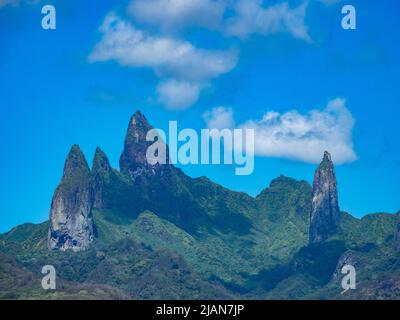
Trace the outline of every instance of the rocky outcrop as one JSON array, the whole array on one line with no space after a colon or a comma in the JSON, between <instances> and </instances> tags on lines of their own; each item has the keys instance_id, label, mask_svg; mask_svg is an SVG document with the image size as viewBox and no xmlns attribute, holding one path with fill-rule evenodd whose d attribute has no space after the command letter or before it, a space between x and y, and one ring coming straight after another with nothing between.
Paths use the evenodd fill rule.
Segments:
<instances>
[{"instance_id":1,"label":"rocky outcrop","mask_svg":"<svg viewBox=\"0 0 400 320\"><path fill-rule=\"evenodd\" d=\"M325 152L323 159L315 173L313 184L313 192L312 205L310 219L310 224L309 239L310 243L318 243L323 241L338 231L340 220L340 212L338 202L337 184L334 169L334 165L332 161L331 156L328 152Z\"/></svg>"},{"instance_id":2,"label":"rocky outcrop","mask_svg":"<svg viewBox=\"0 0 400 320\"><path fill-rule=\"evenodd\" d=\"M87 163L79 147L75 144L71 149L65 162L64 170L62 179L53 196L50 213L50 226L48 238L48 245L49 249L68 250L78 251L87 249L90 243L94 238L94 227L92 215L92 207L93 201L90 171Z\"/></svg>"},{"instance_id":3,"label":"rocky outcrop","mask_svg":"<svg viewBox=\"0 0 400 320\"><path fill-rule=\"evenodd\" d=\"M106 207L106 202L104 193L107 185L109 183L110 177L112 173L112 169L108 159L105 153L98 147L96 149L92 167L92 179L93 195L94 207L99 209Z\"/></svg>"},{"instance_id":4,"label":"rocky outcrop","mask_svg":"<svg viewBox=\"0 0 400 320\"><path fill-rule=\"evenodd\" d=\"M161 175L165 172L171 170L171 165L169 163L168 150L166 156L166 164L150 164L146 158L146 152L149 146L155 142L151 141L146 141L146 137L149 130L154 129L140 111L136 111L130 120L124 144L124 149L120 159L120 167L121 173L130 176L131 180L135 181L138 176L150 176Z\"/></svg>"},{"instance_id":5,"label":"rocky outcrop","mask_svg":"<svg viewBox=\"0 0 400 320\"><path fill-rule=\"evenodd\" d=\"M340 257L338 261L333 275L333 279L338 280L336 279L340 279L344 276L341 272L343 266L347 265L351 265L357 270L359 270L365 266L365 263L355 251L348 250L343 253Z\"/></svg>"},{"instance_id":6,"label":"rocky outcrop","mask_svg":"<svg viewBox=\"0 0 400 320\"><path fill-rule=\"evenodd\" d=\"M137 111L130 120L128 127L124 144L124 149L120 159L120 172L123 177L130 181L131 187L129 194L130 206L133 202L133 207L130 207L131 215L136 216L145 210L152 211L160 217L169 221L188 232L194 234L200 229L204 229L213 224L210 220L209 214L209 209L206 210L199 202L199 196L196 191L196 181L183 173L180 169L169 163L169 151L168 147L164 141L159 141L159 145L165 146L165 163L154 163L149 162L146 156L149 147L153 145L154 141L146 141L146 137L149 131L153 129L141 112ZM235 224L236 229L239 224L234 222L235 215L229 215L229 219L222 219L214 224L221 228L230 224ZM217 218L219 212L213 216ZM225 213L227 210L219 210ZM219 203L223 201L219 199Z\"/></svg>"}]
</instances>

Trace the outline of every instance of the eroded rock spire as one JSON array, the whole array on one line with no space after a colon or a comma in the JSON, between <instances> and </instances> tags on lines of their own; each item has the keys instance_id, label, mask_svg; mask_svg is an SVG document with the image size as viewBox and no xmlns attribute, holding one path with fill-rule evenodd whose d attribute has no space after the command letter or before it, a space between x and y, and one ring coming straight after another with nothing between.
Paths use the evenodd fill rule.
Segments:
<instances>
[{"instance_id":1,"label":"eroded rock spire","mask_svg":"<svg viewBox=\"0 0 400 320\"><path fill-rule=\"evenodd\" d=\"M146 153L147 149L154 141L147 141L146 137L149 130L154 129L140 111L136 111L134 115L130 119L124 144L124 149L120 159L120 169L122 173L130 176L134 182L138 176L150 176L161 175L167 171L169 171L171 166L167 163L169 162L168 148L166 145L166 164L150 164L146 158Z\"/></svg>"},{"instance_id":2,"label":"eroded rock spire","mask_svg":"<svg viewBox=\"0 0 400 320\"><path fill-rule=\"evenodd\" d=\"M85 250L94 238L94 228L92 214L93 197L92 196L90 171L85 158L78 145L73 145L65 162L63 176L60 183L54 193L51 205L50 216L50 226L48 240L48 247L51 249L66 250L71 249L75 251Z\"/></svg>"},{"instance_id":3,"label":"eroded rock spire","mask_svg":"<svg viewBox=\"0 0 400 320\"><path fill-rule=\"evenodd\" d=\"M313 184L313 189L312 206L310 218L310 228L309 237L310 243L318 243L323 241L338 231L340 220L340 213L338 201L337 183L334 170L334 165L329 152L325 151L322 162L320 164L315 173Z\"/></svg>"}]
</instances>

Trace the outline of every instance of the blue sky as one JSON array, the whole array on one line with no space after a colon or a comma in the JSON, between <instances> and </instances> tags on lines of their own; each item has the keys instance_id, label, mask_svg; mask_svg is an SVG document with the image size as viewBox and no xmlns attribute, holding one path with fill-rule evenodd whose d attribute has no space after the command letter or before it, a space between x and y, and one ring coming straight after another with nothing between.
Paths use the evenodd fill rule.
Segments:
<instances>
[{"instance_id":1,"label":"blue sky","mask_svg":"<svg viewBox=\"0 0 400 320\"><path fill-rule=\"evenodd\" d=\"M1 169L0 233L22 222L39 222L47 219L52 194L60 179L65 158L72 144L79 143L90 164L97 145L107 153L113 166L117 168L128 120L135 110L140 109L155 127L167 129L169 120L177 120L180 128L190 127L198 130L207 126L205 113L217 124L223 122L235 127L254 126L260 138L256 143L255 172L249 176L235 176L233 166L183 166L184 171L192 176L205 175L227 187L256 195L280 174L311 182L316 165L324 149L331 151L338 164L336 168L341 209L359 217L372 212L397 212L400 208L400 155L398 127L400 96L398 76L400 72L399 4L396 0L350 1L357 11L357 30L341 29L341 1L289 1L287 5L282 1L234 1L188 0L189 5L182 10L174 0L167 7L164 0L144 1L32 1L0 0L0 51ZM41 29L42 5L52 3L57 11L57 30ZM321 135L314 139L308 133L317 128ZM280 142L271 149L266 141ZM280 132L283 139L273 135L274 130ZM293 129L305 134L298 138Z\"/></svg>"}]
</instances>

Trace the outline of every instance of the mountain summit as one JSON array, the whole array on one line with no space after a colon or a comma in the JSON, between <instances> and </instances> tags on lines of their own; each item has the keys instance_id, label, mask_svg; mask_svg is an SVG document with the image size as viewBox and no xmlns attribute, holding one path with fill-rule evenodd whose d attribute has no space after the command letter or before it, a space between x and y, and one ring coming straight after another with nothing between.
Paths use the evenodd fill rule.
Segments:
<instances>
[{"instance_id":1,"label":"mountain summit","mask_svg":"<svg viewBox=\"0 0 400 320\"><path fill-rule=\"evenodd\" d=\"M95 208L101 208L106 207L106 202L105 195L107 187L107 184L110 180L112 173L112 169L108 159L105 153L97 146L95 153L92 166L91 178L93 193L93 204Z\"/></svg>"},{"instance_id":2,"label":"mountain summit","mask_svg":"<svg viewBox=\"0 0 400 320\"><path fill-rule=\"evenodd\" d=\"M315 173L313 184L313 190L312 205L310 219L310 230L309 235L310 239L310 243L317 243L325 240L336 232L339 226L340 218L340 212L338 202L337 182L334 170L334 165L329 152L325 151L322 162L320 164Z\"/></svg>"},{"instance_id":3,"label":"mountain summit","mask_svg":"<svg viewBox=\"0 0 400 320\"><path fill-rule=\"evenodd\" d=\"M144 174L147 175L154 175L165 169L169 169L170 165L163 165L157 164L153 165L148 162L146 158L146 154L147 148L154 142L146 140L147 133L152 129L154 129L140 111L136 111L134 115L131 118L128 127L124 144L124 149L119 161L121 173L125 174L135 181L137 177Z\"/></svg>"},{"instance_id":4,"label":"mountain summit","mask_svg":"<svg viewBox=\"0 0 400 320\"><path fill-rule=\"evenodd\" d=\"M70 249L77 251L87 249L94 236L94 228L92 216L92 194L90 170L83 154L78 145L73 145L65 162L63 176L60 183L54 193L51 205L50 216L50 224L48 240L48 248L53 249L66 250Z\"/></svg>"}]
</instances>

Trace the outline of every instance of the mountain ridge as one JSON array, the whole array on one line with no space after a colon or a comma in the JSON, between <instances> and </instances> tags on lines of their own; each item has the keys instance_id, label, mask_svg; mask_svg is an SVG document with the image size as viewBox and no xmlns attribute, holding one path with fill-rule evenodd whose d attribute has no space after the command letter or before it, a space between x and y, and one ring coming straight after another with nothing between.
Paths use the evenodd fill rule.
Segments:
<instances>
[{"instance_id":1,"label":"mountain ridge","mask_svg":"<svg viewBox=\"0 0 400 320\"><path fill-rule=\"evenodd\" d=\"M327 231L323 227L320 241L315 242L310 239L310 231L313 227L312 212L319 212L322 222L330 218L331 198L338 192L328 186L336 186L329 154L325 154L316 173L313 186L306 182L283 176L277 177L255 197L242 192L232 191L204 177L192 178L170 164L165 168L144 163L143 153L147 145L140 140L146 135L139 130L152 128L142 114L137 112L130 120L121 161L124 167L123 172L112 168L105 153L97 146L91 169L78 146L74 144L66 161L63 177L55 192L52 202L65 204L66 210L51 211L50 220L39 225L27 224L19 226L0 236L0 269L9 270L10 264L16 266L18 281L12 286L0 284L0 298L24 298L30 294L41 299L73 298L86 299L91 295L79 293L90 288L94 298L149 299L165 298L232 299L299 299L303 298L328 299L374 298L382 296L382 288L376 283L377 278L390 283L393 297L400 297L396 284L400 279L400 263L396 249L398 215L382 214L370 214L359 220L337 208L339 217L326 224L333 227ZM62 282L67 284L58 292L44 292L38 284L19 280L40 277L40 268L46 264L54 265ZM344 262L354 263L360 278L361 294L355 291L341 297L340 269ZM47 243L52 237L52 218L56 214L66 215L63 233L68 247L58 246L48 251ZM90 234L75 231L74 215L82 216L82 207L84 216L93 220L93 230ZM74 247L75 234L86 237L83 246ZM324 201L312 201L316 196Z\"/></svg>"}]
</instances>

